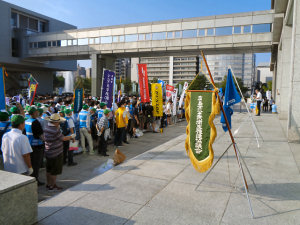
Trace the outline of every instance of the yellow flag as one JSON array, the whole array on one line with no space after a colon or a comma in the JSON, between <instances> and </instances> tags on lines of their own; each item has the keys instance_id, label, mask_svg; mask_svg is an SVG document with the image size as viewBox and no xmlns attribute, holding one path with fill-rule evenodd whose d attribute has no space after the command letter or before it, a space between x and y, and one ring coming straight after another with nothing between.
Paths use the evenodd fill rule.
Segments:
<instances>
[{"instance_id":1,"label":"yellow flag","mask_svg":"<svg viewBox=\"0 0 300 225\"><path fill-rule=\"evenodd\" d=\"M151 86L152 100L153 112L153 116L158 117L164 116L163 115L163 105L162 92L162 88L161 84L157 83L152 83Z\"/></svg>"}]
</instances>

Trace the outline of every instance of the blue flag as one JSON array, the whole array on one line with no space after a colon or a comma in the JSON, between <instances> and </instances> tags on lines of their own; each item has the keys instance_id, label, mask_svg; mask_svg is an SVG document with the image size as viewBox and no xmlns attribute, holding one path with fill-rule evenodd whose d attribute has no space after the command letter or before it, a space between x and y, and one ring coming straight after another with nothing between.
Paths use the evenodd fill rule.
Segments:
<instances>
[{"instance_id":1,"label":"blue flag","mask_svg":"<svg viewBox=\"0 0 300 225\"><path fill-rule=\"evenodd\" d=\"M232 76L231 69L228 69L228 73L227 77L225 93L223 102L223 106L227 119L229 123L230 129L231 127L231 116L233 113L231 106L241 101L241 99L236 89ZM221 115L221 121L223 129L226 132L228 129L226 125L225 119L223 113Z\"/></svg>"},{"instance_id":2,"label":"blue flag","mask_svg":"<svg viewBox=\"0 0 300 225\"><path fill-rule=\"evenodd\" d=\"M160 83L162 86L163 88L165 86L165 82L162 80L158 79L158 82L156 83Z\"/></svg>"},{"instance_id":3,"label":"blue flag","mask_svg":"<svg viewBox=\"0 0 300 225\"><path fill-rule=\"evenodd\" d=\"M4 71L3 67L0 67L0 77L1 75L0 80L0 110L4 110L6 109L5 105L6 107L5 94L5 90L4 75Z\"/></svg>"}]
</instances>

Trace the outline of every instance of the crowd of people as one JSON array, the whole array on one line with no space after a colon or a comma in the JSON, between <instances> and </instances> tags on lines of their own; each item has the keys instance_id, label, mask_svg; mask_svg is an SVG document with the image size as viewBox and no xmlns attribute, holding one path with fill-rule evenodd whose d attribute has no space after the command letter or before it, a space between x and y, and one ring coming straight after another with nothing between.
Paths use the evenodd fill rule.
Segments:
<instances>
[{"instance_id":1,"label":"crowd of people","mask_svg":"<svg viewBox=\"0 0 300 225\"><path fill-rule=\"evenodd\" d=\"M0 111L0 135L1 153L3 162L4 170L25 175L35 176L38 186L45 185L39 178L39 171L41 167L46 167L46 188L50 191L63 189L56 182L56 176L62 173L63 165L72 166L78 165L74 160L74 154L80 153L93 155L98 154L105 157L108 156L107 151L108 142L114 144L115 148L120 148L125 144L129 144L129 138L137 138L147 131L157 133L162 132L163 128L184 118L184 107L178 105L179 99L175 108L171 99L163 102L163 117L153 117L153 107L150 102L146 103L142 103L136 96L123 96L118 103L113 103L109 109L106 103L99 101L96 97L91 97L84 99L81 110L77 113L74 112L74 106L72 103L72 97L64 96L38 96L35 103L30 106L25 99L20 98L17 102L12 98L7 106L7 110Z\"/></svg>"}]
</instances>

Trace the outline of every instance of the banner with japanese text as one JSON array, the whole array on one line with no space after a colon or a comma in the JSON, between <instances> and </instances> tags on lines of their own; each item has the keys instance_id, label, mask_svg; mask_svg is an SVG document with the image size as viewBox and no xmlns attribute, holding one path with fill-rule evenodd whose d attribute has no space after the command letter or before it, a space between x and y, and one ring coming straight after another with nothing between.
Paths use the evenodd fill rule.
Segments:
<instances>
[{"instance_id":1,"label":"banner with japanese text","mask_svg":"<svg viewBox=\"0 0 300 225\"><path fill-rule=\"evenodd\" d=\"M183 106L183 101L185 94L186 91L188 87L188 82L185 82L183 88L180 98L179 103L179 108L182 108Z\"/></svg>"},{"instance_id":2,"label":"banner with japanese text","mask_svg":"<svg viewBox=\"0 0 300 225\"><path fill-rule=\"evenodd\" d=\"M147 68L147 64L138 64L138 70L139 80L140 94L141 98L141 102L150 102L149 90L148 83Z\"/></svg>"},{"instance_id":3,"label":"banner with japanese text","mask_svg":"<svg viewBox=\"0 0 300 225\"><path fill-rule=\"evenodd\" d=\"M162 88L161 84L157 83L152 83L151 86L152 100L153 112L153 116L158 117L162 117L163 115L163 105L162 92Z\"/></svg>"},{"instance_id":4,"label":"banner with japanese text","mask_svg":"<svg viewBox=\"0 0 300 225\"><path fill-rule=\"evenodd\" d=\"M168 84L166 86L166 100L168 101L172 96L172 94L174 90L174 86L172 86Z\"/></svg>"},{"instance_id":5,"label":"banner with japanese text","mask_svg":"<svg viewBox=\"0 0 300 225\"><path fill-rule=\"evenodd\" d=\"M74 103L74 113L79 113L82 108L83 104L83 89L76 89L74 95L75 96Z\"/></svg>"},{"instance_id":6,"label":"banner with japanese text","mask_svg":"<svg viewBox=\"0 0 300 225\"><path fill-rule=\"evenodd\" d=\"M173 112L173 116L176 116L177 114L177 98L178 90L176 87L173 91L172 96L173 107L172 112Z\"/></svg>"},{"instance_id":7,"label":"banner with japanese text","mask_svg":"<svg viewBox=\"0 0 300 225\"><path fill-rule=\"evenodd\" d=\"M103 74L102 91L102 102L104 102L107 104L107 108L111 108L112 107L113 97L114 82L115 74L113 71L108 70L104 70Z\"/></svg>"}]
</instances>

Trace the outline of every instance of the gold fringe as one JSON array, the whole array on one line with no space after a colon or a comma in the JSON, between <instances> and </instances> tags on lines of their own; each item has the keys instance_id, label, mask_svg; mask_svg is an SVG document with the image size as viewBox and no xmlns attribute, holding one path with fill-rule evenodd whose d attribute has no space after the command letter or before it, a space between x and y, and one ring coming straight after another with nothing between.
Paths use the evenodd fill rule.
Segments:
<instances>
[{"instance_id":1,"label":"gold fringe","mask_svg":"<svg viewBox=\"0 0 300 225\"><path fill-rule=\"evenodd\" d=\"M211 166L214 158L214 154L213 150L212 145L217 135L217 132L214 124L213 121L216 115L220 113L220 103L218 99L217 98L217 94L218 89L215 89L215 90L212 96L212 111L209 117L209 124L211 128L211 133L209 143L209 156L206 158L200 161L197 160L193 153L191 148L190 147L190 138L189 134L190 130L190 108L191 92L187 92L186 100L185 103L185 107L186 111L185 114L188 124L186 129L187 137L185 142L185 146L187 153L190 158L192 164L197 171L202 173L207 171Z\"/></svg>"}]
</instances>

